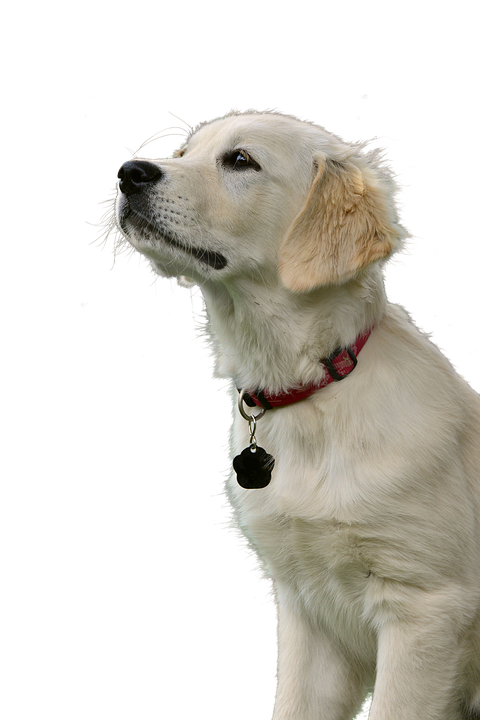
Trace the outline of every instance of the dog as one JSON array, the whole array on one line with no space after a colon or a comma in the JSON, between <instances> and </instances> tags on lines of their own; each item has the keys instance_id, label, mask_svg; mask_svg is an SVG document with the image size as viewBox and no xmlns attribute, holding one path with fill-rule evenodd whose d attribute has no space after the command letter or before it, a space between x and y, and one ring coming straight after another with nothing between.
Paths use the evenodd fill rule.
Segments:
<instances>
[{"instance_id":1,"label":"dog","mask_svg":"<svg viewBox=\"0 0 480 720\"><path fill-rule=\"evenodd\" d=\"M480 399L424 334L416 328L402 308L387 302L382 269L408 236L399 219L395 201L396 183L378 151L369 151L363 144L348 144L317 125L278 113L234 112L195 128L173 158L156 161L134 158L120 167L115 216L121 237L149 259L157 274L196 282L203 293L219 376L231 378L234 401L238 403L233 435L234 471L226 486L236 520L272 581L278 609L278 681L273 720L347 720L355 717L368 691L374 688L369 720L479 720L480 712Z\"/></svg>"}]
</instances>

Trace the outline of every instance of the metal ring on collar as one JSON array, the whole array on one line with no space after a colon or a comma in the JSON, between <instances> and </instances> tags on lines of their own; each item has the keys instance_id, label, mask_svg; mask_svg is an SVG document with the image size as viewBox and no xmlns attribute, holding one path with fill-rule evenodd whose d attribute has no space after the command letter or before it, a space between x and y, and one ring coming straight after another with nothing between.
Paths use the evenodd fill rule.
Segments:
<instances>
[{"instance_id":1,"label":"metal ring on collar","mask_svg":"<svg viewBox=\"0 0 480 720\"><path fill-rule=\"evenodd\" d=\"M264 415L266 411L263 407L258 414L249 414L245 411L244 406L244 396L246 392L243 388L238 397L238 408L240 413L244 419L250 422L252 418L256 420L260 419Z\"/></svg>"}]
</instances>

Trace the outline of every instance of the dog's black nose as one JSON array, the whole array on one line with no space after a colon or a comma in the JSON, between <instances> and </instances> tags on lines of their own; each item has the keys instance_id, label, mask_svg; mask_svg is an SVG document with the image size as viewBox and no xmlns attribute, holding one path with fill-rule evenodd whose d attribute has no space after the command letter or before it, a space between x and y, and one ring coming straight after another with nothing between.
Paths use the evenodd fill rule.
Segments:
<instances>
[{"instance_id":1,"label":"dog's black nose","mask_svg":"<svg viewBox=\"0 0 480 720\"><path fill-rule=\"evenodd\" d=\"M125 162L121 167L118 173L118 178L120 179L119 186L120 190L127 195L138 193L142 191L148 183L159 180L162 176L162 171L158 166L151 162L139 160Z\"/></svg>"}]
</instances>

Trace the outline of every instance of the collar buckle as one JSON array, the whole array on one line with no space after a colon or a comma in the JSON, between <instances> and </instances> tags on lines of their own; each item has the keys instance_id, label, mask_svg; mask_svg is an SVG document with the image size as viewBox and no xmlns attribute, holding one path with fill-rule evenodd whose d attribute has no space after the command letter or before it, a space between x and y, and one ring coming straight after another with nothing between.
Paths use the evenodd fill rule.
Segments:
<instances>
[{"instance_id":1,"label":"collar buckle","mask_svg":"<svg viewBox=\"0 0 480 720\"><path fill-rule=\"evenodd\" d=\"M323 358L322 361L333 380L338 382L342 380L350 374L355 368L357 364L357 358L351 347L345 348L338 348L329 356L327 358ZM336 369L333 362L345 362L346 360L345 353L347 353L352 363L352 364L349 368L342 366L343 374L339 373L340 368Z\"/></svg>"}]
</instances>

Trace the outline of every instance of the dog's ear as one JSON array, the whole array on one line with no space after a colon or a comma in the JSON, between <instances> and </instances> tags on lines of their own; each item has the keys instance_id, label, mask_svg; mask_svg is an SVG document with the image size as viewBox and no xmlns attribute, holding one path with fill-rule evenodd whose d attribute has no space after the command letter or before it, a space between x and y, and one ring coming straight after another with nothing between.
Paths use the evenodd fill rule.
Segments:
<instances>
[{"instance_id":1,"label":"dog's ear","mask_svg":"<svg viewBox=\"0 0 480 720\"><path fill-rule=\"evenodd\" d=\"M399 233L392 221L387 198L389 190L374 170L365 163L359 165L352 159L341 162L333 161L320 152L314 157L317 170L309 195L303 208L292 224L280 252L280 277L285 286L292 291L303 292L324 285L341 283L351 278L360 270L372 262L385 257L393 251L399 239Z\"/></svg>"}]
</instances>

